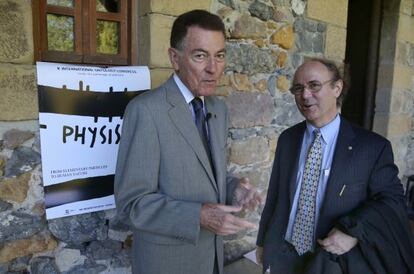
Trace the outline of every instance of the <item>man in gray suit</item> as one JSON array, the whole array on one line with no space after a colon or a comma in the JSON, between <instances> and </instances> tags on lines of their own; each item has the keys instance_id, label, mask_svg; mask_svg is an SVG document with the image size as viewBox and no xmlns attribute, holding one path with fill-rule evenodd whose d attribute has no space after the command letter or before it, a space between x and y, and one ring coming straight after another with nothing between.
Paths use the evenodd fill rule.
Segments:
<instances>
[{"instance_id":1,"label":"man in gray suit","mask_svg":"<svg viewBox=\"0 0 414 274\"><path fill-rule=\"evenodd\" d=\"M132 261L134 274L187 274L198 273L202 274L223 273L223 249L222 236L236 233L242 230L254 228L254 224L232 214L247 209L254 209L261 201L260 196L245 177L240 180L226 175L226 144L228 132L228 115L224 102L212 96L225 67L225 38L224 25L219 17L200 9L181 14L175 21L173 25L168 53L175 73L161 86L134 99L128 105L124 116L122 137L120 145L115 180L115 196L117 208L120 217L128 222L132 229L134 239Z\"/></svg>"},{"instance_id":2,"label":"man in gray suit","mask_svg":"<svg viewBox=\"0 0 414 274\"><path fill-rule=\"evenodd\" d=\"M390 142L380 135L352 125L339 114L342 101L346 93L345 84L337 67L333 62L323 59L311 59L302 64L296 71L290 91L294 96L298 108L306 120L285 130L279 138L265 206L261 218L257 242L257 260L263 263L264 270L270 268L271 274L312 273L413 273L414 268L412 236L409 229L404 204L403 189L398 177L398 169L394 163L392 150Z\"/></svg>"}]
</instances>

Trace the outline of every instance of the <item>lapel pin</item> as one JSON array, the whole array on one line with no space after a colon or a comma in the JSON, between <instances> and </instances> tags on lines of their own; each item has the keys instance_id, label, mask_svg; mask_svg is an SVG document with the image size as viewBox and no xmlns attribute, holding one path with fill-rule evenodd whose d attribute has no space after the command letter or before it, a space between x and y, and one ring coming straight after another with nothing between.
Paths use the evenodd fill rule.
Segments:
<instances>
[{"instance_id":1,"label":"lapel pin","mask_svg":"<svg viewBox=\"0 0 414 274\"><path fill-rule=\"evenodd\" d=\"M352 150L353 149L352 146L348 146L348 150Z\"/></svg>"}]
</instances>

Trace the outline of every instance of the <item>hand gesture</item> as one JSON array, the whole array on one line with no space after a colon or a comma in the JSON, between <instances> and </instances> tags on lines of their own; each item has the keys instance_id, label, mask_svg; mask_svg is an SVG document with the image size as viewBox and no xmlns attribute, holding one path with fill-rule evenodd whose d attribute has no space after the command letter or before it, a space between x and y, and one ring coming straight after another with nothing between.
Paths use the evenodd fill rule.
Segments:
<instances>
[{"instance_id":1,"label":"hand gesture","mask_svg":"<svg viewBox=\"0 0 414 274\"><path fill-rule=\"evenodd\" d=\"M220 204L215 204L207 203L202 205L200 217L201 218L200 222L201 226L215 233L215 234L223 236L233 234L243 230L248 229L256 228L256 225L243 219L233 215L231 213L240 211L242 207L232 206L228 206Z\"/></svg>"}]
</instances>

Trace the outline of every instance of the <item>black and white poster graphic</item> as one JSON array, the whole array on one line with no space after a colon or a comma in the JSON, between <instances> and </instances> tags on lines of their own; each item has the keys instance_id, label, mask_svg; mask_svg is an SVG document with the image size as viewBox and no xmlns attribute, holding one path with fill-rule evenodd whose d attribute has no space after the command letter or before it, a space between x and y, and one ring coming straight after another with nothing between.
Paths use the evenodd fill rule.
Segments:
<instances>
[{"instance_id":1,"label":"black and white poster graphic","mask_svg":"<svg viewBox=\"0 0 414 274\"><path fill-rule=\"evenodd\" d=\"M37 74L39 101L39 120L41 147L43 180L45 196L46 218L50 219L115 208L113 185L119 141L121 137L122 121L125 108L130 100L141 93L150 89L150 74L148 68L135 66L125 67L113 67L105 68L41 62L37 62Z\"/></svg>"}]
</instances>

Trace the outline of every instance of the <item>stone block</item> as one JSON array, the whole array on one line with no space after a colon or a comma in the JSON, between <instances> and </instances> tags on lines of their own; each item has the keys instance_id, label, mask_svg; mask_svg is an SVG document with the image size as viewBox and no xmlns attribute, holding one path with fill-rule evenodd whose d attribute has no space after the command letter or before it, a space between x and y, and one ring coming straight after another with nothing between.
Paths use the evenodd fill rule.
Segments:
<instances>
[{"instance_id":1,"label":"stone block","mask_svg":"<svg viewBox=\"0 0 414 274\"><path fill-rule=\"evenodd\" d=\"M326 34L326 38L325 55L329 58L337 58L341 60L345 59L346 41L346 30L345 28L337 27L332 25L328 25Z\"/></svg>"},{"instance_id":2,"label":"stone block","mask_svg":"<svg viewBox=\"0 0 414 274\"><path fill-rule=\"evenodd\" d=\"M0 150L1 150L3 146L2 141L3 143L2 136L7 132L14 129L25 131L37 132L39 131L39 127L38 120L34 120L14 121L9 122L7 121L1 121L1 118L0 120Z\"/></svg>"},{"instance_id":3,"label":"stone block","mask_svg":"<svg viewBox=\"0 0 414 274\"><path fill-rule=\"evenodd\" d=\"M171 69L151 69L150 74L151 72L151 87L152 89L157 87L161 85L163 83L173 74L173 70Z\"/></svg>"},{"instance_id":4,"label":"stone block","mask_svg":"<svg viewBox=\"0 0 414 274\"><path fill-rule=\"evenodd\" d=\"M410 115L401 114L399 115L390 115L389 118L389 123L388 127L387 136L391 137L395 136L399 136L403 135L408 134L411 132L411 124L412 119Z\"/></svg>"},{"instance_id":5,"label":"stone block","mask_svg":"<svg viewBox=\"0 0 414 274\"><path fill-rule=\"evenodd\" d=\"M267 81L266 79L262 79L254 83L254 87L260 92L262 92L266 91L267 87Z\"/></svg>"},{"instance_id":6,"label":"stone block","mask_svg":"<svg viewBox=\"0 0 414 274\"><path fill-rule=\"evenodd\" d=\"M292 8L293 12L297 15L302 15L304 13L306 5L306 1L300 0L292 0Z\"/></svg>"},{"instance_id":7,"label":"stone block","mask_svg":"<svg viewBox=\"0 0 414 274\"><path fill-rule=\"evenodd\" d=\"M151 46L150 42L151 42L150 38L151 36L150 19L149 15L145 15L147 16L143 16L138 19L138 34L139 32L138 47L139 51L138 58L138 64L143 65L149 66L150 64L150 58ZM145 2L143 1L137 1L140 2Z\"/></svg>"},{"instance_id":8,"label":"stone block","mask_svg":"<svg viewBox=\"0 0 414 274\"><path fill-rule=\"evenodd\" d=\"M271 1L275 6L280 7L291 7L291 0L271 0Z\"/></svg>"},{"instance_id":9,"label":"stone block","mask_svg":"<svg viewBox=\"0 0 414 274\"><path fill-rule=\"evenodd\" d=\"M230 120L230 127L235 128L246 128L254 126L267 126L271 123L273 116L273 101L272 97L268 94L256 93L246 93L234 92L226 99L226 103L228 106L231 119Z\"/></svg>"},{"instance_id":10,"label":"stone block","mask_svg":"<svg viewBox=\"0 0 414 274\"><path fill-rule=\"evenodd\" d=\"M56 253L56 264L60 271L64 272L69 270L75 266L79 265L83 265L85 260L86 260L86 256L81 255L80 250L67 248L63 248Z\"/></svg>"},{"instance_id":11,"label":"stone block","mask_svg":"<svg viewBox=\"0 0 414 274\"><path fill-rule=\"evenodd\" d=\"M281 68L285 67L285 66L288 56L286 52L282 51L281 53L280 51L277 62L277 66Z\"/></svg>"},{"instance_id":12,"label":"stone block","mask_svg":"<svg viewBox=\"0 0 414 274\"><path fill-rule=\"evenodd\" d=\"M414 2L411 0L401 0L400 8L400 12L409 16L411 16L413 13L414 6Z\"/></svg>"},{"instance_id":13,"label":"stone block","mask_svg":"<svg viewBox=\"0 0 414 274\"><path fill-rule=\"evenodd\" d=\"M219 96L224 96L226 97L231 93L232 89L230 86L230 75L227 74L223 74L220 79L214 95Z\"/></svg>"},{"instance_id":14,"label":"stone block","mask_svg":"<svg viewBox=\"0 0 414 274\"><path fill-rule=\"evenodd\" d=\"M217 96L223 96L225 97L229 96L232 90L230 86L218 86L214 94Z\"/></svg>"},{"instance_id":15,"label":"stone block","mask_svg":"<svg viewBox=\"0 0 414 274\"><path fill-rule=\"evenodd\" d=\"M231 8L226 6L220 6L222 7L218 8L217 9L215 12L218 16L222 18L222 19L233 13L235 11Z\"/></svg>"},{"instance_id":16,"label":"stone block","mask_svg":"<svg viewBox=\"0 0 414 274\"><path fill-rule=\"evenodd\" d=\"M333 1L329 0L308 0L307 5L307 13L308 17L314 19L323 21L331 23L338 26L346 28L347 24L347 20L348 0L337 0Z\"/></svg>"},{"instance_id":17,"label":"stone block","mask_svg":"<svg viewBox=\"0 0 414 274\"><path fill-rule=\"evenodd\" d=\"M275 30L279 28L280 26L280 24L276 22L272 21L268 21L267 20L266 25L268 29L273 29Z\"/></svg>"},{"instance_id":18,"label":"stone block","mask_svg":"<svg viewBox=\"0 0 414 274\"><path fill-rule=\"evenodd\" d=\"M140 14L156 13L172 15L177 16L183 13L191 10L196 9L210 10L211 0L196 1L188 0L147 0L143 1L138 1L139 5Z\"/></svg>"},{"instance_id":19,"label":"stone block","mask_svg":"<svg viewBox=\"0 0 414 274\"><path fill-rule=\"evenodd\" d=\"M409 65L408 61L410 61L410 43L403 41L398 41L397 44L397 56L396 60L399 64L408 65Z\"/></svg>"},{"instance_id":20,"label":"stone block","mask_svg":"<svg viewBox=\"0 0 414 274\"><path fill-rule=\"evenodd\" d=\"M0 243L12 242L18 240L26 239L35 235L45 230L46 226L46 221L43 216L37 216L22 212L17 211L6 214L6 217L2 217L1 222L2 230L0 236Z\"/></svg>"},{"instance_id":21,"label":"stone block","mask_svg":"<svg viewBox=\"0 0 414 274\"><path fill-rule=\"evenodd\" d=\"M291 49L294 43L294 36L293 27L292 25L288 25L282 27L273 34L270 39L271 39L271 43L276 44L280 46L285 49Z\"/></svg>"},{"instance_id":22,"label":"stone block","mask_svg":"<svg viewBox=\"0 0 414 274\"><path fill-rule=\"evenodd\" d=\"M246 74L251 75L259 73L273 73L276 68L277 57L273 54L272 50L268 49L261 49L253 45L249 44L239 44L231 42L226 43L227 57L227 61L226 72L232 71Z\"/></svg>"},{"instance_id":23,"label":"stone block","mask_svg":"<svg viewBox=\"0 0 414 274\"><path fill-rule=\"evenodd\" d=\"M263 39L257 39L259 40L255 40L254 43L254 44L260 48L263 48L268 45L267 40Z\"/></svg>"},{"instance_id":24,"label":"stone block","mask_svg":"<svg viewBox=\"0 0 414 274\"><path fill-rule=\"evenodd\" d=\"M299 51L311 52L316 53L324 53L325 39L325 33L318 31L318 25L316 22L309 20L302 20L298 19L295 23L294 28L299 35L297 35L296 45ZM310 31L313 29L315 31Z\"/></svg>"},{"instance_id":25,"label":"stone block","mask_svg":"<svg viewBox=\"0 0 414 274\"><path fill-rule=\"evenodd\" d=\"M0 62L25 63L29 64L33 62L33 39L32 16L31 1L11 0L6 1L0 1L0 8L1 12L0 21L0 45Z\"/></svg>"},{"instance_id":26,"label":"stone block","mask_svg":"<svg viewBox=\"0 0 414 274\"><path fill-rule=\"evenodd\" d=\"M2 200L0 200L0 212L3 212L9 210L13 208L13 205L10 203L6 202ZM0 273L2 273L1 270Z\"/></svg>"},{"instance_id":27,"label":"stone block","mask_svg":"<svg viewBox=\"0 0 414 274\"><path fill-rule=\"evenodd\" d=\"M410 115L401 114L399 115L394 115L387 113L376 113L374 119L374 123L373 130L383 136L387 138L399 137L403 135L410 134L411 130L412 119L411 119Z\"/></svg>"},{"instance_id":28,"label":"stone block","mask_svg":"<svg viewBox=\"0 0 414 274\"><path fill-rule=\"evenodd\" d=\"M149 37L145 37L141 38L142 43L148 43L147 47L148 51L141 54L147 54L148 52L149 59L147 63L151 68L170 68L171 64L168 55L168 49L170 46L170 39L171 29L174 19L174 17L158 14L152 14L145 20L148 20L149 28Z\"/></svg>"},{"instance_id":29,"label":"stone block","mask_svg":"<svg viewBox=\"0 0 414 274\"><path fill-rule=\"evenodd\" d=\"M396 64L394 67L393 80L393 88L404 89L411 90L414 86L414 69L410 67Z\"/></svg>"},{"instance_id":30,"label":"stone block","mask_svg":"<svg viewBox=\"0 0 414 274\"><path fill-rule=\"evenodd\" d=\"M400 17L398 31L397 39L400 40L409 42L414 44L414 30L413 32L414 24L414 16L410 16L405 14L401 14Z\"/></svg>"},{"instance_id":31,"label":"stone block","mask_svg":"<svg viewBox=\"0 0 414 274\"><path fill-rule=\"evenodd\" d=\"M268 160L269 156L269 151L270 151L266 137L254 137L246 140L236 141L232 142L230 149L230 162L240 165L244 165L253 164L258 162L262 162Z\"/></svg>"},{"instance_id":32,"label":"stone block","mask_svg":"<svg viewBox=\"0 0 414 274\"><path fill-rule=\"evenodd\" d=\"M106 240L107 238L108 227L106 225L105 215L104 212L92 212L94 213L89 213L62 218L55 219L49 220L48 225L49 231L59 240L65 242L69 244L78 245L95 240Z\"/></svg>"},{"instance_id":33,"label":"stone block","mask_svg":"<svg viewBox=\"0 0 414 274\"><path fill-rule=\"evenodd\" d=\"M294 21L294 17L290 10L290 8L284 7L277 7L277 9L274 9L273 12L272 19L277 22L288 22L292 23Z\"/></svg>"},{"instance_id":34,"label":"stone block","mask_svg":"<svg viewBox=\"0 0 414 274\"><path fill-rule=\"evenodd\" d=\"M1 178L4 174L4 170L6 165L6 159L4 157L0 157L0 176Z\"/></svg>"},{"instance_id":35,"label":"stone block","mask_svg":"<svg viewBox=\"0 0 414 274\"><path fill-rule=\"evenodd\" d=\"M271 138L269 141L269 145L271 152L271 156L274 157L276 151L278 139L277 137L275 138Z\"/></svg>"},{"instance_id":36,"label":"stone block","mask_svg":"<svg viewBox=\"0 0 414 274\"><path fill-rule=\"evenodd\" d=\"M55 261L53 258L45 256L34 257L30 262L30 269L32 274L39 274L43 273L54 274L58 274L59 272L55 263Z\"/></svg>"},{"instance_id":37,"label":"stone block","mask_svg":"<svg viewBox=\"0 0 414 274\"><path fill-rule=\"evenodd\" d=\"M36 167L41 161L40 157L40 153L28 147L22 146L13 151L13 153L8 161L7 161L5 169L5 177L11 177L20 175Z\"/></svg>"},{"instance_id":38,"label":"stone block","mask_svg":"<svg viewBox=\"0 0 414 274\"><path fill-rule=\"evenodd\" d=\"M377 90L376 97L376 112L388 112L390 108L392 99L390 91L393 89L403 90L408 91L413 89L414 85L414 69L410 67L402 65L396 64L384 64L379 67L378 78Z\"/></svg>"},{"instance_id":39,"label":"stone block","mask_svg":"<svg viewBox=\"0 0 414 274\"><path fill-rule=\"evenodd\" d=\"M277 87L280 92L284 92L288 91L290 86L290 82L285 75L281 75L277 77Z\"/></svg>"},{"instance_id":40,"label":"stone block","mask_svg":"<svg viewBox=\"0 0 414 274\"><path fill-rule=\"evenodd\" d=\"M26 198L28 189L29 189L29 182L31 175L31 173L26 173L17 177L9 179L3 180L5 181L0 182L0 199L2 199L6 201L11 201L19 203L23 202Z\"/></svg>"},{"instance_id":41,"label":"stone block","mask_svg":"<svg viewBox=\"0 0 414 274\"><path fill-rule=\"evenodd\" d=\"M248 75L245 74L235 73L229 77L230 79L230 83L232 88L237 91L252 91L252 85L249 79Z\"/></svg>"},{"instance_id":42,"label":"stone block","mask_svg":"<svg viewBox=\"0 0 414 274\"><path fill-rule=\"evenodd\" d=\"M271 6L264 3L260 1L257 0L250 4L248 11L254 16L264 21L267 21L272 17L273 13L273 9Z\"/></svg>"},{"instance_id":43,"label":"stone block","mask_svg":"<svg viewBox=\"0 0 414 274\"><path fill-rule=\"evenodd\" d=\"M57 247L57 242L49 235L39 234L27 239L23 239L7 243L3 245L0 249L0 263L4 263L12 260L16 258L26 256L32 254L49 250L52 250Z\"/></svg>"},{"instance_id":44,"label":"stone block","mask_svg":"<svg viewBox=\"0 0 414 274\"><path fill-rule=\"evenodd\" d=\"M235 21L234 28L230 34L231 38L242 39L253 39L266 38L266 23L256 18L252 17L247 14L242 14L236 22Z\"/></svg>"},{"instance_id":45,"label":"stone block","mask_svg":"<svg viewBox=\"0 0 414 274\"><path fill-rule=\"evenodd\" d=\"M37 87L34 67L30 65L22 65L2 64L0 67L0 92L1 96L0 105L1 112L0 113L0 120L7 121L38 119L38 100Z\"/></svg>"},{"instance_id":46,"label":"stone block","mask_svg":"<svg viewBox=\"0 0 414 274\"><path fill-rule=\"evenodd\" d=\"M29 131L22 131L17 129L13 129L11 130L6 132L3 136L3 141L4 147L12 150L16 148L20 145L34 136L34 133Z\"/></svg>"},{"instance_id":47,"label":"stone block","mask_svg":"<svg viewBox=\"0 0 414 274\"><path fill-rule=\"evenodd\" d=\"M390 112L396 114L401 113L399 114L406 113L412 113L413 111L413 103L412 105L413 99L413 95L411 91L399 90L394 90L391 99L391 103Z\"/></svg>"}]
</instances>

